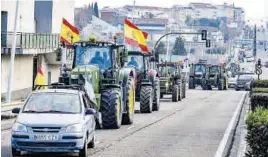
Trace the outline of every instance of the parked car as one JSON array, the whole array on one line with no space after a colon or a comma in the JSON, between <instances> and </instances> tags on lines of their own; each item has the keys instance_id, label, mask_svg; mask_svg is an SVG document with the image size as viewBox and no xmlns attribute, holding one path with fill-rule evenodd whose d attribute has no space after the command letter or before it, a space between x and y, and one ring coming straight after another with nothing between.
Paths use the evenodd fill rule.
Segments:
<instances>
[{"instance_id":1,"label":"parked car","mask_svg":"<svg viewBox=\"0 0 268 157\"><path fill-rule=\"evenodd\" d=\"M237 80L238 76L237 75L234 77L230 77L228 80L228 87L231 88L235 88L236 84L237 84Z\"/></svg>"},{"instance_id":2,"label":"parked car","mask_svg":"<svg viewBox=\"0 0 268 157\"><path fill-rule=\"evenodd\" d=\"M16 108L11 111L16 114L17 112L18 116L13 126L12 131L11 144L12 142L12 154L15 156L20 155L21 151L36 152L79 152L79 156L86 156L88 147L94 148L95 144L95 126L96 124L94 116L96 114L96 110L91 108L89 103L92 103L82 90L68 89L47 89L38 91L31 93L22 108Z\"/></svg>"},{"instance_id":3,"label":"parked car","mask_svg":"<svg viewBox=\"0 0 268 157\"><path fill-rule=\"evenodd\" d=\"M237 79L237 83L235 87L235 89L236 91L241 90L250 90L250 84L254 79L254 75L248 74L242 74L244 75L239 75Z\"/></svg>"}]
</instances>

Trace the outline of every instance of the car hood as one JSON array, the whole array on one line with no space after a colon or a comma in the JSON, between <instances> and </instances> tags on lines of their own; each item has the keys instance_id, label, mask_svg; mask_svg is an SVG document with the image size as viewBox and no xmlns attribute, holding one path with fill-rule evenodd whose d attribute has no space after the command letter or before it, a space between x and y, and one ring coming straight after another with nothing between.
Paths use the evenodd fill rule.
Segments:
<instances>
[{"instance_id":1,"label":"car hood","mask_svg":"<svg viewBox=\"0 0 268 157\"><path fill-rule=\"evenodd\" d=\"M81 114L57 114L39 113L21 113L18 117L16 121L20 123L24 124L28 126L51 126L51 127L55 126L59 127L66 126L72 124L78 123L82 121L82 117Z\"/></svg>"}]
</instances>

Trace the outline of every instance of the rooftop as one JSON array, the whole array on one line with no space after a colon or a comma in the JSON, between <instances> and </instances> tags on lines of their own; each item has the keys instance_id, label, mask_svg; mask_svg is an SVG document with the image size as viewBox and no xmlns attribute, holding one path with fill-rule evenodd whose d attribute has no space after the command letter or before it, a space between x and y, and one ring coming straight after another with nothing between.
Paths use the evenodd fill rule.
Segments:
<instances>
[{"instance_id":1,"label":"rooftop","mask_svg":"<svg viewBox=\"0 0 268 157\"><path fill-rule=\"evenodd\" d=\"M214 5L207 3L190 3L190 7L191 6L195 8L204 8L213 9L217 9Z\"/></svg>"}]
</instances>

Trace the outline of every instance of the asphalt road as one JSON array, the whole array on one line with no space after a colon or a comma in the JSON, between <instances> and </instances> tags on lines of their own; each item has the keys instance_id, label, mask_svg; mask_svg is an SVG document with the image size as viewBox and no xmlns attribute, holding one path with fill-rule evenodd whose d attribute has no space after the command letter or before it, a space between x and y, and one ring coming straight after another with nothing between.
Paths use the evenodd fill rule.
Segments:
<instances>
[{"instance_id":1,"label":"asphalt road","mask_svg":"<svg viewBox=\"0 0 268 157\"><path fill-rule=\"evenodd\" d=\"M212 91L204 91L196 89L188 91L187 96L182 102L172 103L170 99L161 99L161 108L159 112L154 112L151 114L143 114L137 113L135 116L134 124L123 126L117 130L97 130L97 144L95 149L90 149L88 156L101 157L169 157L213 157L222 141L229 123L245 92L232 90L224 91L219 91L215 89ZM6 130L1 132L1 149L2 157L11 157L10 140L10 130ZM59 156L59 154L34 154L30 156ZM5 126L11 125L12 121L5 121ZM70 156L76 154L65 154L61 156ZM135 108L139 108L137 104Z\"/></svg>"}]
</instances>

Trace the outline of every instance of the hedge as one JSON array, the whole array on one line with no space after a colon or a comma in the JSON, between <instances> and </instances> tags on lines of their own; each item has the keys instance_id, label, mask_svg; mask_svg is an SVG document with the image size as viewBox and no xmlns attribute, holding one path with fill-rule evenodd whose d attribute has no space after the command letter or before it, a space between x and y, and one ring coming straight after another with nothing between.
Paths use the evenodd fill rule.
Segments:
<instances>
[{"instance_id":1,"label":"hedge","mask_svg":"<svg viewBox=\"0 0 268 157\"><path fill-rule=\"evenodd\" d=\"M252 91L252 93L268 93L268 88L253 88Z\"/></svg>"},{"instance_id":2,"label":"hedge","mask_svg":"<svg viewBox=\"0 0 268 157\"><path fill-rule=\"evenodd\" d=\"M251 89L256 88L268 88L268 80L256 80L252 82L251 85Z\"/></svg>"},{"instance_id":3,"label":"hedge","mask_svg":"<svg viewBox=\"0 0 268 157\"><path fill-rule=\"evenodd\" d=\"M252 93L251 96L251 106L252 110L255 110L256 107L261 106L268 109L268 93Z\"/></svg>"},{"instance_id":4,"label":"hedge","mask_svg":"<svg viewBox=\"0 0 268 157\"><path fill-rule=\"evenodd\" d=\"M246 139L249 147L248 151L246 155L252 157L267 157L268 155L268 110L263 108L258 107L254 112L250 111L246 121L248 131L247 134Z\"/></svg>"}]
</instances>

